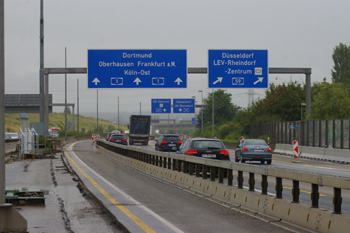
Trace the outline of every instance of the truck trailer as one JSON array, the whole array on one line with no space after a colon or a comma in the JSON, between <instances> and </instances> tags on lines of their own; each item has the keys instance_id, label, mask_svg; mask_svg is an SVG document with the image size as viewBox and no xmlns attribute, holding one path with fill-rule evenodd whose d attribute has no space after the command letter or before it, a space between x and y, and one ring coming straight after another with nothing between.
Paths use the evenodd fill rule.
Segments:
<instances>
[{"instance_id":1,"label":"truck trailer","mask_svg":"<svg viewBox=\"0 0 350 233\"><path fill-rule=\"evenodd\" d=\"M150 134L150 130L151 116L147 115L131 115L130 117L129 132L129 145L132 145L138 143L144 145L148 145L149 138Z\"/></svg>"}]
</instances>

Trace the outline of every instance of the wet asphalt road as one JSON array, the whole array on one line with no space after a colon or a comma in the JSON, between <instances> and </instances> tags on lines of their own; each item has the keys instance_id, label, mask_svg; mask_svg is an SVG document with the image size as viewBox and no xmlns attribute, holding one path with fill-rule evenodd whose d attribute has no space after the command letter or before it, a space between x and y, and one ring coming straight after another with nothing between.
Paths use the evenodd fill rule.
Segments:
<instances>
[{"instance_id":1,"label":"wet asphalt road","mask_svg":"<svg viewBox=\"0 0 350 233\"><path fill-rule=\"evenodd\" d=\"M150 177L120 163L98 151L92 146L90 141L84 141L74 145L72 149L79 158L92 169L111 183L126 193L152 211L176 227L179 231L188 232L280 232L289 232L289 231L266 221L250 216L223 205L214 202L209 198L204 198L194 194L187 190L173 185Z\"/></svg>"},{"instance_id":2,"label":"wet asphalt road","mask_svg":"<svg viewBox=\"0 0 350 233\"><path fill-rule=\"evenodd\" d=\"M290 156L284 155L273 154L273 161L271 165L264 164L260 164L260 162L245 162L251 166L268 167L289 170L295 170L310 173L344 177L344 179L350 179L350 167L348 164L344 164L332 162L314 160L299 158L297 160ZM319 207L333 212L333 188L320 186L320 192ZM300 202L311 206L310 192L311 194L311 186L312 185L300 182ZM350 190L342 189L342 213L345 214L350 215ZM292 193L291 195L292 183L290 180L283 180L283 198L290 200L292 200ZM268 182L269 184L268 189L269 195L274 195L275 178L269 177ZM261 191L260 184L261 178L258 174L255 178L256 183L255 188L256 191ZM235 151L232 149L228 149L231 162L234 162L235 156L234 157ZM244 187L248 190L248 174L244 172ZM152 146L152 140L147 150L155 150ZM234 179L232 184L237 185L236 179ZM234 172L234 177L237 177L237 172Z\"/></svg>"}]
</instances>

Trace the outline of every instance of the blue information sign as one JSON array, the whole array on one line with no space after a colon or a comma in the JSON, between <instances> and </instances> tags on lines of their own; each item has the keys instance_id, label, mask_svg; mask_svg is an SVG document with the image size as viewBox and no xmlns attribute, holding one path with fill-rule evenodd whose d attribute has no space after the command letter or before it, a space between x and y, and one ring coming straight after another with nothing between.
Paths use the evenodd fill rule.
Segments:
<instances>
[{"instance_id":1,"label":"blue information sign","mask_svg":"<svg viewBox=\"0 0 350 233\"><path fill-rule=\"evenodd\" d=\"M268 50L209 50L208 63L208 72L209 88L268 88Z\"/></svg>"},{"instance_id":2,"label":"blue information sign","mask_svg":"<svg viewBox=\"0 0 350 233\"><path fill-rule=\"evenodd\" d=\"M191 120L192 125L197 125L198 124L197 119L198 118L192 118L192 122Z\"/></svg>"},{"instance_id":3,"label":"blue information sign","mask_svg":"<svg viewBox=\"0 0 350 233\"><path fill-rule=\"evenodd\" d=\"M88 88L187 88L187 50L88 50Z\"/></svg>"},{"instance_id":4,"label":"blue information sign","mask_svg":"<svg viewBox=\"0 0 350 233\"><path fill-rule=\"evenodd\" d=\"M173 113L195 113L195 100L193 99L173 99Z\"/></svg>"},{"instance_id":5,"label":"blue information sign","mask_svg":"<svg viewBox=\"0 0 350 233\"><path fill-rule=\"evenodd\" d=\"M152 99L152 113L162 114L163 113L167 114L171 113L171 99Z\"/></svg>"}]
</instances>

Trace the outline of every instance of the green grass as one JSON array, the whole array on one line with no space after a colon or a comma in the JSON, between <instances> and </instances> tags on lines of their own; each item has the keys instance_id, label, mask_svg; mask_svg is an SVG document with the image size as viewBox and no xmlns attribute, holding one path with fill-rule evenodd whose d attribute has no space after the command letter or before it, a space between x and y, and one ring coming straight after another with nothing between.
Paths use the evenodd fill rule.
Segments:
<instances>
[{"instance_id":1,"label":"green grass","mask_svg":"<svg viewBox=\"0 0 350 233\"><path fill-rule=\"evenodd\" d=\"M98 123L100 128L96 131L97 119L93 117L87 117L79 115L79 129L81 132L83 128L85 128L85 132L106 133L111 131L117 129L117 124L110 122L105 120L99 119ZM5 116L5 132L18 132L22 126L22 122L19 113L6 113ZM58 127L64 130L65 122L65 113L49 113L49 128L54 127ZM40 114L32 113L29 113L28 128L30 123L40 122ZM68 113L67 117L67 121L72 121L72 115ZM74 118L75 124L76 129L77 127L77 114ZM123 132L126 130L126 126L120 126L120 128Z\"/></svg>"}]
</instances>

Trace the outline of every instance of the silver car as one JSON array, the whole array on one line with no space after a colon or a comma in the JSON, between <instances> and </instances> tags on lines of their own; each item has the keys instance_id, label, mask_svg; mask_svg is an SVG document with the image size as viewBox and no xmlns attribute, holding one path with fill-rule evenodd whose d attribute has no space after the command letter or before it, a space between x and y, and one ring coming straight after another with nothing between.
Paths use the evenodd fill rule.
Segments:
<instances>
[{"instance_id":1,"label":"silver car","mask_svg":"<svg viewBox=\"0 0 350 233\"><path fill-rule=\"evenodd\" d=\"M271 164L272 160L272 151L270 147L266 142L265 140L259 139L245 139L241 141L239 145L235 151L235 162L240 162L244 163L247 161L260 161L262 165L266 162L268 163L266 164Z\"/></svg>"}]
</instances>

